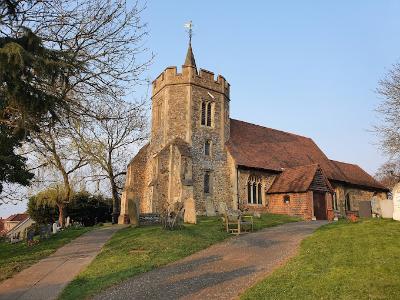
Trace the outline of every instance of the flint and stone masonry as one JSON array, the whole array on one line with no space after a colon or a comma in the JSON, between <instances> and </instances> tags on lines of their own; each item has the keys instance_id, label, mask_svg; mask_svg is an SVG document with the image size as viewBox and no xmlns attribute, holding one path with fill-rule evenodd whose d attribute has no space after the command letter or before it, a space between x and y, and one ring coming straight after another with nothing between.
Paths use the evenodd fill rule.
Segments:
<instances>
[{"instance_id":1,"label":"flint and stone masonry","mask_svg":"<svg viewBox=\"0 0 400 300\"><path fill-rule=\"evenodd\" d=\"M159 213L168 206L181 201L185 207L185 222L196 223L196 215L208 215L223 214L228 209L246 208L253 211L269 212L301 216L307 220L319 218L333 218L334 215L345 214L347 209L357 210L359 201L368 200L375 195L385 199L387 190L360 168L354 165L330 161L310 139L236 120L230 119L230 86L224 77L203 69L198 71L190 42L186 57L180 73L176 67L167 67L152 83L152 106L151 137L149 143L145 145L131 161L128 166L125 186L122 196L119 223L130 223L129 212L129 205L136 205L140 213ZM317 193L324 193L324 196L316 197ZM279 182L279 189L273 186ZM270 193L271 189L279 192Z\"/></svg>"}]
</instances>

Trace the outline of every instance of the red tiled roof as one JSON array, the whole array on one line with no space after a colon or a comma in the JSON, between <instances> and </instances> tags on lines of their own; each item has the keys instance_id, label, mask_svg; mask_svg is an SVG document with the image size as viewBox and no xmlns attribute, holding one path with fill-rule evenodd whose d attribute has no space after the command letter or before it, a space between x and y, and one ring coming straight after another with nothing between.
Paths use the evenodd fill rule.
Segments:
<instances>
[{"instance_id":1,"label":"red tiled roof","mask_svg":"<svg viewBox=\"0 0 400 300\"><path fill-rule=\"evenodd\" d=\"M345 167L330 160L319 148L312 139L294 134L260 126L237 120L231 118L230 127L230 139L227 143L228 150L235 160L237 165L268 170L279 171L283 169L315 164L319 164L327 178L331 180L346 182L352 184L365 186L382 190L387 190L367 173L357 166L349 167Z\"/></svg>"},{"instance_id":2,"label":"red tiled roof","mask_svg":"<svg viewBox=\"0 0 400 300\"><path fill-rule=\"evenodd\" d=\"M16 222L16 221L20 222L25 220L30 217L29 216L29 215L25 213L19 213L21 214L16 214L12 215L6 219L8 220L6 221L11 221Z\"/></svg>"},{"instance_id":3,"label":"red tiled roof","mask_svg":"<svg viewBox=\"0 0 400 300\"><path fill-rule=\"evenodd\" d=\"M345 182L348 182L363 186L367 186L381 188L386 189L384 186L377 181L365 171L360 167L358 165L331 160L332 163L343 173L346 178Z\"/></svg>"},{"instance_id":4,"label":"red tiled roof","mask_svg":"<svg viewBox=\"0 0 400 300\"><path fill-rule=\"evenodd\" d=\"M274 181L272 185L268 191L268 193L296 192L304 192L308 190L317 170L319 167L316 163L311 165L303 166L292 168L285 169Z\"/></svg>"}]
</instances>

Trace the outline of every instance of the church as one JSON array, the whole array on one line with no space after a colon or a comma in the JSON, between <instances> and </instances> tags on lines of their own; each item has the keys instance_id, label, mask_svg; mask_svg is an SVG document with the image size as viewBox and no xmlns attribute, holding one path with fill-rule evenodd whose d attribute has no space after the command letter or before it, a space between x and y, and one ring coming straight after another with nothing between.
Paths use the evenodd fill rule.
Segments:
<instances>
[{"instance_id":1,"label":"church","mask_svg":"<svg viewBox=\"0 0 400 300\"><path fill-rule=\"evenodd\" d=\"M298 216L306 220L329 220L352 213L357 213L363 201L369 201L373 197L386 199L388 190L357 165L329 159L310 138L230 118L230 85L224 77L207 70L197 68L190 40L184 65L179 73L177 67L167 67L152 83L152 111L150 140L137 154L128 165L125 185L121 200L119 223L124 224L129 223L129 205L135 204L140 213L159 213L167 206L179 202L185 205L185 221L195 223L197 215L212 215L221 214L225 210L246 209L251 212L265 212Z\"/></svg>"}]
</instances>

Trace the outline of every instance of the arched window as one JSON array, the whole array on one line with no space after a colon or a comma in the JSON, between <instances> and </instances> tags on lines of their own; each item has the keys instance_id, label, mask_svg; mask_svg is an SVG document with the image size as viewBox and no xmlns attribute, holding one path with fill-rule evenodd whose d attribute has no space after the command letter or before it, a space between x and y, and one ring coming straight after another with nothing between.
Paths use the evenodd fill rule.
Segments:
<instances>
[{"instance_id":1,"label":"arched window","mask_svg":"<svg viewBox=\"0 0 400 300\"><path fill-rule=\"evenodd\" d=\"M210 156L211 150L211 142L210 140L206 140L204 146L204 153L206 156Z\"/></svg>"},{"instance_id":2,"label":"arched window","mask_svg":"<svg viewBox=\"0 0 400 300\"><path fill-rule=\"evenodd\" d=\"M210 127L213 125L211 123L212 119L211 121L212 113L212 104L210 103L208 103L207 108L207 126L211 126Z\"/></svg>"},{"instance_id":3,"label":"arched window","mask_svg":"<svg viewBox=\"0 0 400 300\"><path fill-rule=\"evenodd\" d=\"M256 204L257 202L257 184L255 183L254 182L252 186L253 188L253 200L252 204Z\"/></svg>"},{"instance_id":4,"label":"arched window","mask_svg":"<svg viewBox=\"0 0 400 300\"><path fill-rule=\"evenodd\" d=\"M201 106L201 125L202 125L210 127L212 126L212 106L213 106L212 102L204 101L202 101Z\"/></svg>"},{"instance_id":5,"label":"arched window","mask_svg":"<svg viewBox=\"0 0 400 300\"><path fill-rule=\"evenodd\" d=\"M206 171L204 175L204 193L209 194L210 192L210 172L208 171Z\"/></svg>"},{"instance_id":6,"label":"arched window","mask_svg":"<svg viewBox=\"0 0 400 300\"><path fill-rule=\"evenodd\" d=\"M247 185L248 195L248 203L251 204L252 202L252 185L250 181L249 180Z\"/></svg>"},{"instance_id":7,"label":"arched window","mask_svg":"<svg viewBox=\"0 0 400 300\"><path fill-rule=\"evenodd\" d=\"M261 206L262 202L262 188L261 183L258 183L258 204L260 204Z\"/></svg>"},{"instance_id":8,"label":"arched window","mask_svg":"<svg viewBox=\"0 0 400 300\"><path fill-rule=\"evenodd\" d=\"M351 206L350 195L348 194L346 194L345 199L345 210L347 211L351 211Z\"/></svg>"},{"instance_id":9,"label":"arched window","mask_svg":"<svg viewBox=\"0 0 400 300\"><path fill-rule=\"evenodd\" d=\"M206 102L204 101L202 101L201 114L201 125L206 125Z\"/></svg>"},{"instance_id":10,"label":"arched window","mask_svg":"<svg viewBox=\"0 0 400 300\"><path fill-rule=\"evenodd\" d=\"M247 184L248 198L247 200L248 204L262 204L262 189L261 178L254 176L249 176L248 182Z\"/></svg>"},{"instance_id":11,"label":"arched window","mask_svg":"<svg viewBox=\"0 0 400 300\"><path fill-rule=\"evenodd\" d=\"M333 193L332 198L332 204L333 210L338 210L338 206L336 193Z\"/></svg>"}]
</instances>

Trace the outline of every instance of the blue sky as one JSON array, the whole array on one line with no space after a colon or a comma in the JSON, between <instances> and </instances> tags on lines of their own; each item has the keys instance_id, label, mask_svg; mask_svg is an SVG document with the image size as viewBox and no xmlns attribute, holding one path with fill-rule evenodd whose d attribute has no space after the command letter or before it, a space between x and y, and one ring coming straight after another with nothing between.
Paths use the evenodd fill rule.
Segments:
<instances>
[{"instance_id":1,"label":"blue sky","mask_svg":"<svg viewBox=\"0 0 400 300\"><path fill-rule=\"evenodd\" d=\"M375 92L379 80L384 76L391 65L400 59L400 1L224 1L149 1L144 17L148 21L151 32L147 46L157 55L149 73L150 78L155 78L165 67L173 65L181 66L187 49L187 38L182 24L191 19L194 24L193 47L197 66L223 75L231 84L231 117L258 124L311 137L330 158L358 164L372 174L384 160L376 144L377 138L369 131L378 120L374 109L381 100Z\"/></svg>"},{"instance_id":2,"label":"blue sky","mask_svg":"<svg viewBox=\"0 0 400 300\"><path fill-rule=\"evenodd\" d=\"M194 24L193 47L197 66L223 75L231 84L231 117L258 124L311 137L330 158L358 164L372 175L385 159L376 144L378 139L370 131L378 121L374 109L382 99L375 93L378 82L386 73L392 64L400 60L400 1L220 1L175 1L149 0L143 18L148 24L150 32L146 46L157 55L146 76L153 79L168 66L176 65L180 67L183 63L187 48L187 36L182 24L191 19ZM0 217L25 209L25 203L17 206L0 207Z\"/></svg>"}]
</instances>

